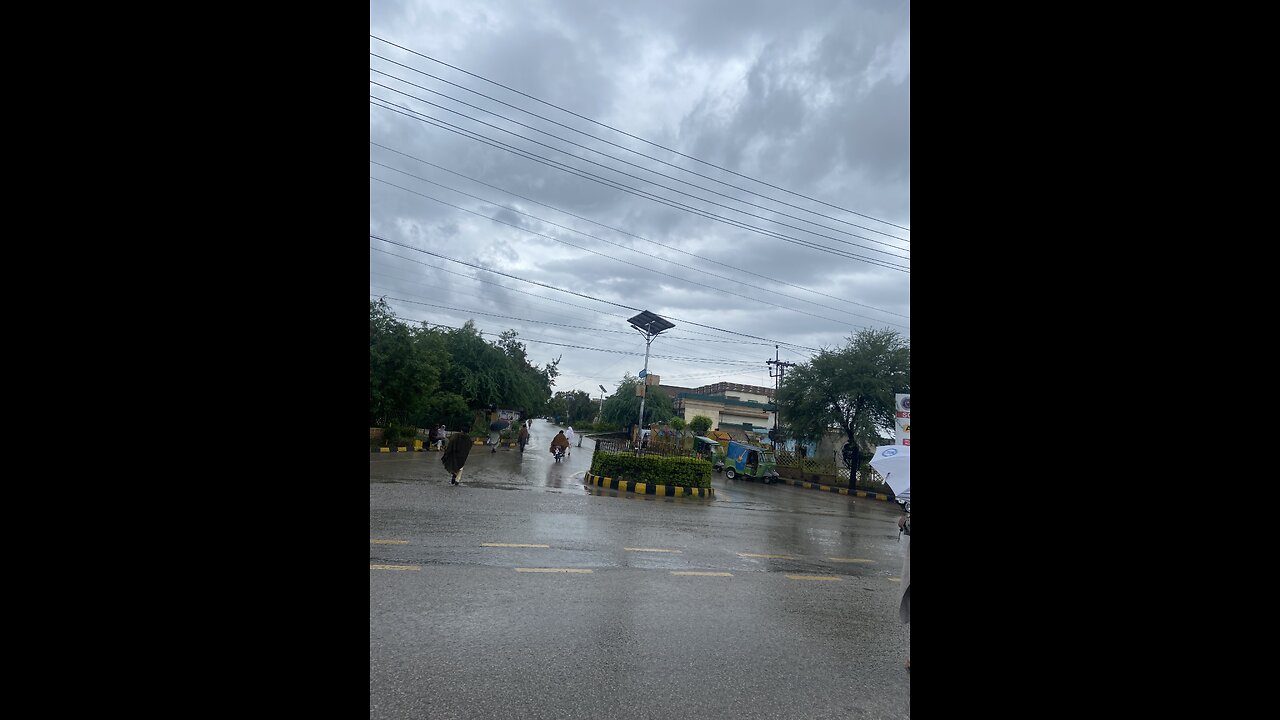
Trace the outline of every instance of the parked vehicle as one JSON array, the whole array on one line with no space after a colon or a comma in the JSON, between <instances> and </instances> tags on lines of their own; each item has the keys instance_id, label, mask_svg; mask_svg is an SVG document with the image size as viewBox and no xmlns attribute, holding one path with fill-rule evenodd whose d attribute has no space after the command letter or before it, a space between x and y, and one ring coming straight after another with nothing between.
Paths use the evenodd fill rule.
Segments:
<instances>
[{"instance_id":1,"label":"parked vehicle","mask_svg":"<svg viewBox=\"0 0 1280 720\"><path fill-rule=\"evenodd\" d=\"M729 441L724 467L725 477L732 480L740 476L761 481L767 484L775 482L781 477L777 471L773 450L736 441Z\"/></svg>"},{"instance_id":2,"label":"parked vehicle","mask_svg":"<svg viewBox=\"0 0 1280 720\"><path fill-rule=\"evenodd\" d=\"M701 436L695 436L694 440L695 444L695 452L700 456L711 461L715 472L720 472L724 470L726 453L725 446L713 438Z\"/></svg>"}]
</instances>

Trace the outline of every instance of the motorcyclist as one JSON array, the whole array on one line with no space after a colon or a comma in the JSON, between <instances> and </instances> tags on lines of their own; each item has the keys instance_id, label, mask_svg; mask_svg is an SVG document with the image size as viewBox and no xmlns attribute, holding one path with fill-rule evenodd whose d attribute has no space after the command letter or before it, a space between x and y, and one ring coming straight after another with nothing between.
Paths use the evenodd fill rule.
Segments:
<instances>
[{"instance_id":1,"label":"motorcyclist","mask_svg":"<svg viewBox=\"0 0 1280 720\"><path fill-rule=\"evenodd\" d=\"M551 442L550 452L554 455L557 454L557 447L562 448L561 452L566 452L569 446L569 441L562 429Z\"/></svg>"}]
</instances>

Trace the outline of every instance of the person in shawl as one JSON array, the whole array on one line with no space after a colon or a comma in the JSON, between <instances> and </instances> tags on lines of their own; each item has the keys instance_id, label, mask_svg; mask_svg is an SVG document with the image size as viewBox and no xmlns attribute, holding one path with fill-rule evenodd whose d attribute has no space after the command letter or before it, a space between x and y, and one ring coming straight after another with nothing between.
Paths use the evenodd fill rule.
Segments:
<instances>
[{"instance_id":1,"label":"person in shawl","mask_svg":"<svg viewBox=\"0 0 1280 720\"><path fill-rule=\"evenodd\" d=\"M572 426L568 426L565 432L565 436L569 444L566 448L567 448L567 454L571 454L571 450L568 449L573 446L575 439L575 434Z\"/></svg>"},{"instance_id":2,"label":"person in shawl","mask_svg":"<svg viewBox=\"0 0 1280 720\"><path fill-rule=\"evenodd\" d=\"M557 447L565 448L566 453L569 446L569 442L563 430L561 430L552 441L550 449L551 453L555 454Z\"/></svg>"},{"instance_id":3,"label":"person in shawl","mask_svg":"<svg viewBox=\"0 0 1280 720\"><path fill-rule=\"evenodd\" d=\"M442 454L441 461L451 474L451 485L459 485L458 478L462 471L472 446L472 441L468 434L463 432L457 432L450 437Z\"/></svg>"},{"instance_id":4,"label":"person in shawl","mask_svg":"<svg viewBox=\"0 0 1280 720\"><path fill-rule=\"evenodd\" d=\"M524 452L525 447L528 442L530 435L527 424L522 423L518 437L518 443L520 452Z\"/></svg>"}]
</instances>

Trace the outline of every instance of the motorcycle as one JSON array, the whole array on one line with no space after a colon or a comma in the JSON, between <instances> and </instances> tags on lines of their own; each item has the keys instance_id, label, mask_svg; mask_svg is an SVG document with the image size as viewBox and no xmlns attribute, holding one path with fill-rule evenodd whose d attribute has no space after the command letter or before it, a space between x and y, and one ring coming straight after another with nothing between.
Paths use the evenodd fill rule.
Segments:
<instances>
[{"instance_id":1,"label":"motorcycle","mask_svg":"<svg viewBox=\"0 0 1280 720\"><path fill-rule=\"evenodd\" d=\"M565 454L565 449L560 446L553 446L551 450L554 458L557 463L561 461Z\"/></svg>"}]
</instances>

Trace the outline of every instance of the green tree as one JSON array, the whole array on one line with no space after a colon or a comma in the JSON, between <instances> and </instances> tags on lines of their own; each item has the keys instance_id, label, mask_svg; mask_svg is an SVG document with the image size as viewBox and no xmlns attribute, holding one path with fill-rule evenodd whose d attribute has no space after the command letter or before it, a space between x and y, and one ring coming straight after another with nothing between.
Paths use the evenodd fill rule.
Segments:
<instances>
[{"instance_id":1,"label":"green tree","mask_svg":"<svg viewBox=\"0 0 1280 720\"><path fill-rule=\"evenodd\" d=\"M797 366L785 376L777 394L777 408L790 436L805 440L818 440L832 429L839 429L863 456L879 444L880 430L892 430L894 426L895 393L910 393L910 344L897 331L868 329L850 336L846 347L821 352L809 362Z\"/></svg>"},{"instance_id":2,"label":"green tree","mask_svg":"<svg viewBox=\"0 0 1280 720\"><path fill-rule=\"evenodd\" d=\"M695 415L689 422L689 427L698 435L704 435L711 428L713 421L711 418L703 415Z\"/></svg>"},{"instance_id":3,"label":"green tree","mask_svg":"<svg viewBox=\"0 0 1280 720\"><path fill-rule=\"evenodd\" d=\"M614 394L604 401L603 412L603 419L624 428L632 428L636 423L639 415L641 398L636 395L636 389L641 380L627 373L623 378L619 387ZM648 386L643 425L647 426L655 422L665 422L674 416L674 410L670 398L655 386Z\"/></svg>"},{"instance_id":4,"label":"green tree","mask_svg":"<svg viewBox=\"0 0 1280 720\"><path fill-rule=\"evenodd\" d=\"M561 416L562 421L570 424L576 422L589 422L595 419L596 411L596 404L586 392L579 390L556 392L552 401L563 400Z\"/></svg>"},{"instance_id":5,"label":"green tree","mask_svg":"<svg viewBox=\"0 0 1280 720\"><path fill-rule=\"evenodd\" d=\"M370 426L384 426L392 424L407 426L416 421L427 399L439 386L440 376L439 357L424 353L412 329L397 318L383 299L370 302Z\"/></svg>"},{"instance_id":6,"label":"green tree","mask_svg":"<svg viewBox=\"0 0 1280 720\"><path fill-rule=\"evenodd\" d=\"M681 418L677 416L670 419L669 423L674 430L680 431L684 430L685 426L685 421Z\"/></svg>"}]
</instances>

